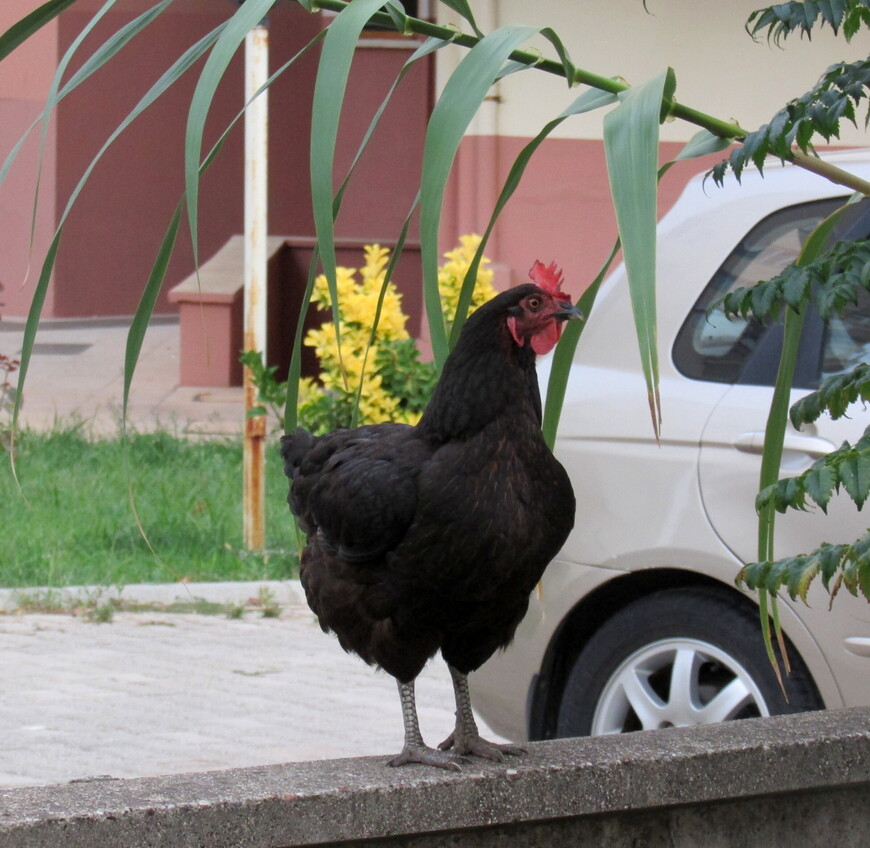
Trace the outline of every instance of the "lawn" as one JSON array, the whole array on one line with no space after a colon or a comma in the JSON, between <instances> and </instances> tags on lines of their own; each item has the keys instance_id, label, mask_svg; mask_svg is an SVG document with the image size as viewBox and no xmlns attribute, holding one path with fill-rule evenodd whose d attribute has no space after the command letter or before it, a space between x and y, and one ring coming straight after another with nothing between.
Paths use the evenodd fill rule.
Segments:
<instances>
[{"instance_id":1,"label":"lawn","mask_svg":"<svg viewBox=\"0 0 870 848\"><path fill-rule=\"evenodd\" d=\"M242 550L242 448L240 440L191 441L164 433L131 435L128 439L88 439L74 426L46 434L27 432L19 434L16 447L18 489L6 453L0 454L0 501L4 506L4 528L0 538L0 587L87 585L122 585L144 582L281 579L296 576L296 539L286 502L287 486L276 444L270 444L267 454L267 552L254 554Z\"/></svg>"}]
</instances>

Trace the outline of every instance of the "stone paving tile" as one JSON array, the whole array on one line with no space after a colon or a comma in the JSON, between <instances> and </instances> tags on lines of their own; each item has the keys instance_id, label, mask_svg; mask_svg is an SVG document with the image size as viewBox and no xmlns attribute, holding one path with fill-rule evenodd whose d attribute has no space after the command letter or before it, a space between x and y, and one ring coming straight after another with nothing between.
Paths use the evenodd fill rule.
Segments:
<instances>
[{"instance_id":1,"label":"stone paving tile","mask_svg":"<svg viewBox=\"0 0 870 848\"><path fill-rule=\"evenodd\" d=\"M395 681L342 651L333 637L323 634L310 613L293 606L272 620L250 611L240 620L194 614L150 613L117 613L111 623L99 624L71 616L38 614L0 615L0 787L45 784L98 775L129 777L198 771L312 759L394 754L401 748L402 726ZM436 744L452 730L454 697L444 662L437 660L428 665L418 681L418 705L423 732L430 744Z\"/></svg>"}]
</instances>

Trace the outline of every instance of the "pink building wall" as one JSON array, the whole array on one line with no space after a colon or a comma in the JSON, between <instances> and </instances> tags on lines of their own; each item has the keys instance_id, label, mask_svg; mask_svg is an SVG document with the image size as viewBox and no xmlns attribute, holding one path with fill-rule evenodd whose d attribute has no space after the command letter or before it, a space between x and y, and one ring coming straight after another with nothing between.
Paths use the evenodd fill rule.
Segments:
<instances>
[{"instance_id":1,"label":"pink building wall","mask_svg":"<svg viewBox=\"0 0 870 848\"><path fill-rule=\"evenodd\" d=\"M184 186L181 152L188 107L198 75L198 67L136 121L99 163L67 223L44 316L128 315L134 311L163 233ZM32 263L28 276L30 217L37 165L37 136L30 139L0 192L0 279L5 316L26 315L41 261L69 195L102 143L164 69L187 47L229 15L223 3L180 0L82 88L61 103L47 137ZM555 138L543 142L495 230L487 252L497 265L499 286L523 282L534 259L554 260L564 267L570 290L578 294L595 277L616 236L601 140ZM426 121L433 102L433 68L424 60L402 83L347 193L336 229L339 238L392 243L410 206L418 183ZM270 233L299 238L313 235L308 169L310 110L318 54L313 50L274 85L270 93ZM8 151L41 108L56 62L95 9L87 3L75 6L0 65L0 151ZM465 137L460 147L445 202L441 246L446 251L466 232L482 232L510 166L528 138L477 135ZM336 184L343 177L373 114L410 51L386 47L375 34L358 53L349 83L336 158ZM242 228L242 133L239 125L201 183L199 258L204 262ZM292 4L278 4L270 19L271 65L277 68L318 32L323 20ZM242 107L242 61L238 55L217 92L206 128L205 150ZM156 312L175 311L167 296L169 288L190 274L193 264L189 235L183 227ZM718 157L676 165L660 186L660 214L669 208L691 175L707 169ZM84 45L82 57L144 7L141 0L128 0L107 16ZM420 327L420 276L406 271L402 286L413 327ZM35 0L7 0L0 12L0 26L8 26L32 8ZM673 156L682 145L662 143L662 161ZM280 316L289 331L295 316ZM415 220L409 240L419 237Z\"/></svg>"},{"instance_id":2,"label":"pink building wall","mask_svg":"<svg viewBox=\"0 0 870 848\"><path fill-rule=\"evenodd\" d=\"M182 149L188 109L202 61L128 128L103 156L81 194L65 226L51 291L42 314L47 317L130 314L134 311L170 217L184 189ZM34 262L26 285L20 286L27 268L30 213L37 174L36 137L27 144L0 192L0 282L4 283L5 316L26 315L39 266L70 194L104 141L159 76L189 46L229 16L230 4L184 0L175 4L88 81L59 104L45 151ZM309 232L311 227L307 164L310 105L317 56L308 55L293 68L292 79L276 83L270 129L272 143L270 216L273 228L288 233ZM74 5L29 43L0 64L0 150L5 155L42 107L54 66L95 10L87 3ZM221 154L203 178L201 187L199 250L203 262L242 227L242 125L228 137ZM320 19L291 4L280 4L270 21L273 68L282 63L319 31ZM242 57L237 55L219 87L206 126L204 153L243 105ZM84 43L71 71L99 44L146 7L130 0L108 14ZM189 234L183 228L156 311L173 312L165 293L188 274L193 266ZM33 0L10 0L16 9L5 8L2 22L8 26L33 8ZM27 72L33 67L43 69L38 75Z\"/></svg>"},{"instance_id":3,"label":"pink building wall","mask_svg":"<svg viewBox=\"0 0 870 848\"><path fill-rule=\"evenodd\" d=\"M568 290L578 294L594 279L613 246L617 233L604 156L603 143L599 140L555 138L544 141L534 155L519 186L497 223L486 253L500 267L500 282L504 287L524 282L534 260L555 261L564 268ZM484 231L496 199L516 157L530 139L513 137L469 136L462 141L449 185L442 225L442 244L447 250L461 234ZM707 171L722 156L716 155L679 163L666 174L659 186L659 218L671 207L691 177ZM682 143L662 142L660 162L671 160L684 147Z\"/></svg>"},{"instance_id":4,"label":"pink building wall","mask_svg":"<svg viewBox=\"0 0 870 848\"><path fill-rule=\"evenodd\" d=\"M134 311L170 217L184 190L182 150L189 104L201 69L202 61L127 129L100 160L67 220L44 316L128 315ZM46 146L33 266L26 285L31 206L37 171L35 138L28 143L0 193L0 282L4 283L5 316L26 315L41 261L68 198L103 142L165 69L192 43L226 19L232 10L229 0L179 0L109 63L59 105ZM431 107L433 70L430 59L419 62L399 88L349 188L336 229L340 237L389 243L394 240L416 194L426 121ZM296 62L270 89L270 233L296 237L313 236L309 174L310 113L318 56L317 48ZM98 6L85 0L62 14L23 49L0 64L0 153L9 150L42 106L57 62ZM372 116L415 44L385 47L382 35L362 39L349 82L336 157L336 186L351 161ZM220 156L202 178L199 206L199 256L204 262L243 227L242 123L228 137ZM290 3L276 5L269 19L270 65L275 71L320 31L324 19ZM218 88L206 126L204 153L243 106L241 50ZM149 5L142 0L124 0L104 18L82 46L69 74L104 40ZM174 312L167 290L190 274L193 262L189 233L183 226L156 312ZM1 13L0 25L11 25L35 6L34 0L8 0ZM419 314L418 277L409 281L408 305ZM416 223L409 238L417 238Z\"/></svg>"},{"instance_id":5,"label":"pink building wall","mask_svg":"<svg viewBox=\"0 0 870 848\"><path fill-rule=\"evenodd\" d=\"M43 163L40 200L34 224L32 252L30 248L34 189L39 155L39 135L35 133L20 152L16 166L10 171L0 189L0 283L4 288L0 295L0 315L23 314L31 300L32 282L39 269L30 267L31 257L42 257L49 246L54 228L56 171L54 153L57 124L51 122L44 142L48 153ZM0 161L4 160L24 131L40 114L57 59L57 21L46 27L0 63ZM0 30L5 30L35 7L33 0L5 0L0 5ZM46 309L53 309L53 291L48 291Z\"/></svg>"}]
</instances>

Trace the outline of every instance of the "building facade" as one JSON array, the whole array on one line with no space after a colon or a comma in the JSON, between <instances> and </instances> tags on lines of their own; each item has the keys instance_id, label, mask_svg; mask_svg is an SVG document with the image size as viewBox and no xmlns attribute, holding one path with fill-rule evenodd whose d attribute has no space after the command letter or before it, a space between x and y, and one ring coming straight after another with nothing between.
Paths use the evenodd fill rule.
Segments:
<instances>
[{"instance_id":1,"label":"building facade","mask_svg":"<svg viewBox=\"0 0 870 848\"><path fill-rule=\"evenodd\" d=\"M749 38L743 26L759 0L651 0L612 0L606 4L573 0L471 0L478 23L485 32L507 24L550 26L560 35L576 65L638 84L673 66L679 102L752 129L765 122L790 98L809 89L829 64L866 55L866 33L850 44L822 30L809 41L792 38L781 47ZM188 109L201 63L132 125L103 156L68 218L43 316L56 318L132 314L166 227L184 188L182 149ZM190 45L228 17L231 0L177 0L146 32L59 104L48 126L40 159L40 129L32 133L0 189L0 276L6 317L26 315L40 264L76 184L106 138L165 69ZM486 253L495 261L500 287L522 282L535 258L562 264L572 291L579 292L596 274L617 236L602 145L603 110L568 119L541 145L494 232ZM531 70L506 77L494 87L459 147L445 203L441 242L446 250L464 233L482 231L512 163L525 144L580 93L554 76ZM346 196L336 233L352 242L393 243L417 189L426 122L439 89L467 51L449 46L420 64L400 86ZM270 91L270 233L305 240L313 235L308 168L310 113L317 58L316 49L299 60ZM80 0L0 64L0 151L5 155L42 110L57 63L103 2ZM372 115L415 44L382 32L368 32L362 39L349 84L336 157L336 177L343 176ZM238 126L201 182L199 252L203 263L243 229L242 132ZM311 14L288 2L276 4L268 23L272 70L288 60L330 21L328 13ZM242 57L236 56L219 88L206 123L206 151L243 105ZM119 0L80 47L66 78L97 45L151 5L150 0ZM191 241L183 229L156 312L174 312L167 291L193 271ZM708 169L718 156L673 167L660 185L660 213L667 210L692 174ZM661 127L661 161L671 159L698 128L676 120ZM40 0L6 0L0 6L0 29L5 29L39 5ZM411 11L468 29L448 8L433 1L413 3ZM419 276L402 281L415 327L420 327ZM863 144L862 134L846 127L842 144ZM552 57L554 48L538 36L531 44ZM32 213L36 181L39 203ZM419 234L412 228L412 250Z\"/></svg>"}]
</instances>

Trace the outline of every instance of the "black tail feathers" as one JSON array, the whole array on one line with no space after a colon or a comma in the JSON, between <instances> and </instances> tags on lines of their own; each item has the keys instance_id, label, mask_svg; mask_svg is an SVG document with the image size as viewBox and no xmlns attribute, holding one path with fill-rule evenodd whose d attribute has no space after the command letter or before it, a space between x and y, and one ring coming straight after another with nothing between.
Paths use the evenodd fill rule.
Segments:
<instances>
[{"instance_id":1,"label":"black tail feathers","mask_svg":"<svg viewBox=\"0 0 870 848\"><path fill-rule=\"evenodd\" d=\"M313 444L314 438L310 432L299 426L294 433L283 436L281 440L281 454L284 460L284 473L290 480L294 479L306 454Z\"/></svg>"}]
</instances>

